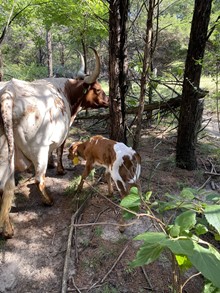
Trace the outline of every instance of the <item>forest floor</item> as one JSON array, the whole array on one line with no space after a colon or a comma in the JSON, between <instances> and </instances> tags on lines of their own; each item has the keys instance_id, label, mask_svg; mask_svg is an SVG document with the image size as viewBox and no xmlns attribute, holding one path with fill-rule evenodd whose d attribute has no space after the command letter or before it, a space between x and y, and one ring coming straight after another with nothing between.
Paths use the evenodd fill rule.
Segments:
<instances>
[{"instance_id":1,"label":"forest floor","mask_svg":"<svg viewBox=\"0 0 220 293\"><path fill-rule=\"evenodd\" d=\"M172 268L169 254L164 254L156 261L146 266L135 268L130 268L129 263L134 259L140 243L132 239L137 235L146 231L154 231L158 229L156 223L145 216L139 219L129 220L124 232L120 232L118 224L121 216L121 211L117 204L121 201L116 190L113 198L106 198L107 187L100 174L99 169L95 174L95 181L88 179L83 191L79 199L74 195L71 188L74 184L74 179L81 174L83 167L79 165L74 167L67 157L67 147L64 153L64 164L66 168L66 174L61 177L56 175L56 169L48 169L46 183L54 199L54 204L51 208L43 206L33 182L32 173L22 173L16 189L15 205L10 214L16 232L12 239L0 240L0 292L27 293L89 292L96 293L130 293L153 292L164 293L172 292ZM206 134L200 141L197 153L198 163L198 170L192 171L181 170L175 167L176 128L172 130L170 126L146 128L143 132L139 152L142 158L142 167L141 180L142 192L153 191L152 199L163 199L165 193L178 194L183 187L200 188L207 181L206 168L210 168L210 162L215 165L218 172L219 157L216 156L220 144L218 131L210 129L215 135ZM80 121L76 121L71 131L67 146L73 141L83 137L98 134L106 135L106 124ZM199 276L190 280L182 292L193 293L202 293L203 278ZM215 178L203 187L210 190L210 182L218 191L218 183ZM76 225L72 225L74 216L78 211ZM194 271L190 271L182 278L187 279ZM85 203L80 211L77 204Z\"/></svg>"}]
</instances>

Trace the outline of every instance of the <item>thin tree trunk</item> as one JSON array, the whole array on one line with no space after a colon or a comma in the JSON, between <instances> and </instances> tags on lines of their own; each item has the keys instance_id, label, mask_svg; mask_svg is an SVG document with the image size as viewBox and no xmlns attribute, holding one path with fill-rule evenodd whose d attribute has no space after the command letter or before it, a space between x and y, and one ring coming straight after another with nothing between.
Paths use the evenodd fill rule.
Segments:
<instances>
[{"instance_id":1,"label":"thin tree trunk","mask_svg":"<svg viewBox=\"0 0 220 293\"><path fill-rule=\"evenodd\" d=\"M48 76L51 77L53 76L53 69L52 54L52 38L51 31L49 30L47 30L46 35L47 46L48 56Z\"/></svg>"},{"instance_id":2,"label":"thin tree trunk","mask_svg":"<svg viewBox=\"0 0 220 293\"><path fill-rule=\"evenodd\" d=\"M122 141L126 143L126 138L125 99L127 92L128 87L127 78L128 71L127 50L127 23L129 4L129 0L119 1L121 0L110 0L109 25L110 28L109 33L109 85L110 107L110 138L118 141Z\"/></svg>"},{"instance_id":3,"label":"thin tree trunk","mask_svg":"<svg viewBox=\"0 0 220 293\"><path fill-rule=\"evenodd\" d=\"M0 48L0 83L3 79L3 59L1 50L1 46Z\"/></svg>"},{"instance_id":4,"label":"thin tree trunk","mask_svg":"<svg viewBox=\"0 0 220 293\"><path fill-rule=\"evenodd\" d=\"M188 50L185 67L182 96L178 129L178 134L176 152L176 165L181 168L189 170L193 170L197 168L196 152L195 154L197 137L203 110L203 103L199 99L201 96L201 91L199 88L202 69L202 65L207 38L208 26L210 17L212 0L200 1L202 0L195 0L195 4Z\"/></svg>"},{"instance_id":5,"label":"thin tree trunk","mask_svg":"<svg viewBox=\"0 0 220 293\"><path fill-rule=\"evenodd\" d=\"M155 0L149 0L148 14L147 16L146 31L145 44L144 53L143 64L143 68L141 76L141 85L139 103L139 108L137 116L136 127L136 129L134 137L133 148L136 149L138 148L140 141L141 131L142 117L144 109L145 98L146 94L146 87L147 79L149 75L149 72L151 68L151 59L152 55L151 52L152 48L153 28L153 16L155 4Z\"/></svg>"}]
</instances>

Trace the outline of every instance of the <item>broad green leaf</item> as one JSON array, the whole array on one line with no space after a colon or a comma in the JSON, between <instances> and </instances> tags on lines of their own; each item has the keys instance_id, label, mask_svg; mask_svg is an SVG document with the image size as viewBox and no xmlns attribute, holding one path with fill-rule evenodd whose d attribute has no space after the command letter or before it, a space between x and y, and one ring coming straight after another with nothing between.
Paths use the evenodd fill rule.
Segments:
<instances>
[{"instance_id":1,"label":"broad green leaf","mask_svg":"<svg viewBox=\"0 0 220 293\"><path fill-rule=\"evenodd\" d=\"M139 195L135 194L129 194L129 195L123 198L120 204L121 206L129 209L130 208L140 206L140 199Z\"/></svg>"},{"instance_id":2,"label":"broad green leaf","mask_svg":"<svg viewBox=\"0 0 220 293\"><path fill-rule=\"evenodd\" d=\"M180 226L180 230L181 232L185 230L189 230L193 228L195 226L196 222L196 213L193 211L192 211L189 210L182 213L178 216L176 217L175 221L175 225L179 225Z\"/></svg>"},{"instance_id":3,"label":"broad green leaf","mask_svg":"<svg viewBox=\"0 0 220 293\"><path fill-rule=\"evenodd\" d=\"M206 205L204 213L206 218L209 224L213 226L217 231L220 235L220 205Z\"/></svg>"},{"instance_id":4,"label":"broad green leaf","mask_svg":"<svg viewBox=\"0 0 220 293\"><path fill-rule=\"evenodd\" d=\"M190 254L193 254L193 242L191 239L185 238L176 238L170 239L166 238L168 239L162 240L160 244L168 248L176 255L186 255L189 257Z\"/></svg>"},{"instance_id":5,"label":"broad green leaf","mask_svg":"<svg viewBox=\"0 0 220 293\"><path fill-rule=\"evenodd\" d=\"M218 251L212 247L206 248L202 247L202 246L195 242L194 243L193 253L189 255L188 256L190 260L197 270L201 272L205 278L209 279L216 287L220 288L220 255Z\"/></svg>"},{"instance_id":6,"label":"broad green leaf","mask_svg":"<svg viewBox=\"0 0 220 293\"><path fill-rule=\"evenodd\" d=\"M165 233L161 232L147 232L140 234L133 239L136 240L143 240L148 243L155 244L153 243L158 243L163 240L167 238L167 235Z\"/></svg>"},{"instance_id":7,"label":"broad green leaf","mask_svg":"<svg viewBox=\"0 0 220 293\"><path fill-rule=\"evenodd\" d=\"M180 196L184 198L192 200L190 199L194 199L194 193L192 192L196 191L190 188L185 188L181 191Z\"/></svg>"},{"instance_id":8,"label":"broad green leaf","mask_svg":"<svg viewBox=\"0 0 220 293\"><path fill-rule=\"evenodd\" d=\"M187 256L195 268L202 273L204 277L210 280L216 287L220 288L220 277L219 279L220 271L220 256L219 252L212 247L206 248L203 247L194 241L190 239L184 239L186 240L181 239L175 240L168 239L159 244L164 245L164 244L175 254L182 254Z\"/></svg>"},{"instance_id":9,"label":"broad green leaf","mask_svg":"<svg viewBox=\"0 0 220 293\"><path fill-rule=\"evenodd\" d=\"M131 262L131 266L133 267L137 266L146 265L156 260L160 255L163 250L163 248L159 243L157 244L151 244L147 243L140 247L140 248L137 253L135 260Z\"/></svg>"},{"instance_id":10,"label":"broad green leaf","mask_svg":"<svg viewBox=\"0 0 220 293\"><path fill-rule=\"evenodd\" d=\"M186 270L192 267L192 264L186 255L175 255L176 260L178 264L181 269L182 270Z\"/></svg>"}]
</instances>

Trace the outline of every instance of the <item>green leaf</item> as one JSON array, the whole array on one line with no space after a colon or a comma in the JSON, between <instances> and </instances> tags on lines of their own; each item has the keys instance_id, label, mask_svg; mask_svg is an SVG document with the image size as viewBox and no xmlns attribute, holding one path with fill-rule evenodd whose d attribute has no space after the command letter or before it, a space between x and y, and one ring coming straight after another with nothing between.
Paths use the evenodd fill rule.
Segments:
<instances>
[{"instance_id":1,"label":"green leaf","mask_svg":"<svg viewBox=\"0 0 220 293\"><path fill-rule=\"evenodd\" d=\"M218 234L214 234L214 237L216 241L220 241L220 235Z\"/></svg>"},{"instance_id":2,"label":"green leaf","mask_svg":"<svg viewBox=\"0 0 220 293\"><path fill-rule=\"evenodd\" d=\"M182 270L186 270L192 267L192 264L186 255L175 255L176 260L178 264L181 269Z\"/></svg>"},{"instance_id":3,"label":"green leaf","mask_svg":"<svg viewBox=\"0 0 220 293\"><path fill-rule=\"evenodd\" d=\"M191 199L189 200L194 199L194 192L193 194L194 190L190 188L185 188L181 191L180 196L183 197L187 199Z\"/></svg>"},{"instance_id":4,"label":"green leaf","mask_svg":"<svg viewBox=\"0 0 220 293\"><path fill-rule=\"evenodd\" d=\"M188 256L190 260L197 270L201 272L205 278L209 279L216 287L220 288L220 255L218 251L212 247L205 248L201 246L197 243L194 243L194 246L193 253Z\"/></svg>"},{"instance_id":5,"label":"green leaf","mask_svg":"<svg viewBox=\"0 0 220 293\"><path fill-rule=\"evenodd\" d=\"M167 239L169 238L166 239L160 243L160 244L165 246L171 250L175 255L186 255L189 257L190 254L193 254L193 242L191 239L187 238L177 238L169 239L171 238Z\"/></svg>"},{"instance_id":6,"label":"green leaf","mask_svg":"<svg viewBox=\"0 0 220 293\"><path fill-rule=\"evenodd\" d=\"M206 218L209 224L213 226L217 231L220 235L220 205L206 205L204 213Z\"/></svg>"},{"instance_id":7,"label":"green leaf","mask_svg":"<svg viewBox=\"0 0 220 293\"><path fill-rule=\"evenodd\" d=\"M147 243L140 247L140 248L137 253L135 260L131 262L131 266L133 267L137 266L146 265L156 260L160 255L163 250L163 248L159 243L157 244L151 244Z\"/></svg>"},{"instance_id":8,"label":"green leaf","mask_svg":"<svg viewBox=\"0 0 220 293\"><path fill-rule=\"evenodd\" d=\"M180 226L178 225L172 225L171 229L169 231L171 237L178 237L180 233Z\"/></svg>"},{"instance_id":9,"label":"green leaf","mask_svg":"<svg viewBox=\"0 0 220 293\"><path fill-rule=\"evenodd\" d=\"M204 277L210 280L216 287L220 288L219 267L220 269L220 255L218 251L212 247L205 248L190 239L181 239L175 240L171 239L167 239L161 243L160 242L161 246L165 244L174 254L179 254L186 255L189 259L195 268L202 273Z\"/></svg>"},{"instance_id":10,"label":"green leaf","mask_svg":"<svg viewBox=\"0 0 220 293\"><path fill-rule=\"evenodd\" d=\"M219 289L215 287L214 286L210 281L206 280L205 285L203 291L203 293L220 293L220 289Z\"/></svg>"},{"instance_id":11,"label":"green leaf","mask_svg":"<svg viewBox=\"0 0 220 293\"><path fill-rule=\"evenodd\" d=\"M175 225L179 225L180 226L180 230L181 232L183 231L192 229L195 226L196 222L196 212L188 210L182 213L178 216L176 217L175 221Z\"/></svg>"},{"instance_id":12,"label":"green leaf","mask_svg":"<svg viewBox=\"0 0 220 293\"><path fill-rule=\"evenodd\" d=\"M140 206L140 202L141 203L139 195L135 194L131 193L133 194L130 194L122 199L121 203L120 204L121 206L130 209L128 208L136 207Z\"/></svg>"},{"instance_id":13,"label":"green leaf","mask_svg":"<svg viewBox=\"0 0 220 293\"><path fill-rule=\"evenodd\" d=\"M219 201L220 199L220 195L216 193L210 193L212 194L208 194L206 197L206 200L209 201Z\"/></svg>"},{"instance_id":14,"label":"green leaf","mask_svg":"<svg viewBox=\"0 0 220 293\"><path fill-rule=\"evenodd\" d=\"M202 235L208 232L208 230L206 226L202 224L201 225L200 223L196 225L195 228L196 235Z\"/></svg>"},{"instance_id":15,"label":"green leaf","mask_svg":"<svg viewBox=\"0 0 220 293\"><path fill-rule=\"evenodd\" d=\"M167 238L167 235L165 233L161 232L147 232L140 234L135 237L134 240L144 240L145 242L153 244L154 243L158 243L163 240Z\"/></svg>"},{"instance_id":16,"label":"green leaf","mask_svg":"<svg viewBox=\"0 0 220 293\"><path fill-rule=\"evenodd\" d=\"M133 186L134 187L131 187L129 194L132 194L139 195L139 192L137 187Z\"/></svg>"},{"instance_id":17,"label":"green leaf","mask_svg":"<svg viewBox=\"0 0 220 293\"><path fill-rule=\"evenodd\" d=\"M148 201L149 201L150 198L152 194L152 191L147 191L149 192L146 192L145 196L145 200Z\"/></svg>"}]
</instances>

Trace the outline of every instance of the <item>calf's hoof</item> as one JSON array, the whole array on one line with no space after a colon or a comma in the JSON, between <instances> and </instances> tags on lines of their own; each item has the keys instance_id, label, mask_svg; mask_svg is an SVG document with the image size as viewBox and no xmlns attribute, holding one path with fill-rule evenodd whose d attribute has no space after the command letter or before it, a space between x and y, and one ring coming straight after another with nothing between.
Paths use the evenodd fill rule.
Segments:
<instances>
[{"instance_id":1,"label":"calf's hoof","mask_svg":"<svg viewBox=\"0 0 220 293\"><path fill-rule=\"evenodd\" d=\"M67 172L63 169L57 169L56 174L60 176L64 176Z\"/></svg>"}]
</instances>

